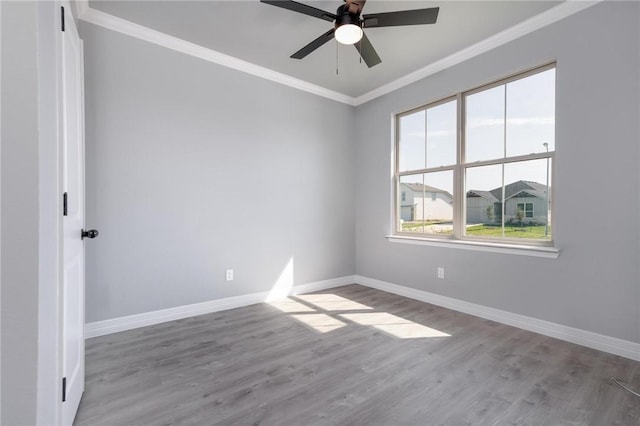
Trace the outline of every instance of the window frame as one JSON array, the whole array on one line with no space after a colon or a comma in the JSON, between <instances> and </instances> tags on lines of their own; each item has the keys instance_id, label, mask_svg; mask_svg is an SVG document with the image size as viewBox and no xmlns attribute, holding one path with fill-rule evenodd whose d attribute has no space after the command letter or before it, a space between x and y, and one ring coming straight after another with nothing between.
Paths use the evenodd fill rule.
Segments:
<instances>
[{"instance_id":1,"label":"window frame","mask_svg":"<svg viewBox=\"0 0 640 426\"><path fill-rule=\"evenodd\" d=\"M428 168L425 161L425 168L399 172L400 160L400 135L399 131L401 118L425 109L425 121L426 119L426 109L433 108L456 100L456 132L459 134L460 121L459 116L459 94L456 95L445 97L431 103L413 108L412 109L395 115L394 126L394 156L393 160L394 168L394 191L392 204L394 213L392 220L393 235L408 236L420 236L420 234L404 232L398 229L400 224L401 214L401 207L397 197L400 190L400 177L444 171L453 171L453 183L454 193L456 189L456 168L459 162L459 144L458 135L456 138L456 164ZM438 234L422 234L425 238L434 237L452 239L453 235L449 234L442 235ZM456 206L455 193L453 195L453 213L454 232L455 234ZM428 129L425 124L425 136ZM425 156L426 154L426 144L425 146Z\"/></svg>"},{"instance_id":2,"label":"window frame","mask_svg":"<svg viewBox=\"0 0 640 426\"><path fill-rule=\"evenodd\" d=\"M465 123L466 106L465 101L468 96L516 81L553 69L557 69L557 63L555 61L516 73L489 83L436 100L393 115L393 176L391 237L409 238L413 240L438 241L479 244L513 246L539 248L555 246L555 231L549 239L509 238L466 235L466 194L465 181L467 168L494 165L503 165L525 161L544 159L551 162L551 166L548 170L549 175L548 188L555 188L556 164L555 157L556 147L551 151L465 163L464 155L466 146ZM414 170L399 171L400 161L400 145L401 131L400 122L401 118L425 110L425 121L427 110L452 101L456 101L456 161L454 165L434 167ZM449 170L453 170L453 232L449 234L403 232L401 228L401 204L399 200L400 180L402 176L422 174ZM548 213L548 224L551 229L555 229L555 191L550 191L547 204L552 207ZM554 101L557 106L557 84L555 84ZM425 125L425 138L427 130L428 121Z\"/></svg>"}]
</instances>

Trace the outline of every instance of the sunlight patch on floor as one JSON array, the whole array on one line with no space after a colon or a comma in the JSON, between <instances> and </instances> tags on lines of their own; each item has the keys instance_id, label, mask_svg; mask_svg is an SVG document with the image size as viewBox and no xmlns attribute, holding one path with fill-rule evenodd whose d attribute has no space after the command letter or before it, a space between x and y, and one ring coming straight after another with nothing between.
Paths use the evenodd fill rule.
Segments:
<instances>
[{"instance_id":1,"label":"sunlight patch on floor","mask_svg":"<svg viewBox=\"0 0 640 426\"><path fill-rule=\"evenodd\" d=\"M337 319L325 314L302 314L298 315L291 315L291 317L301 322L315 330L319 332L324 333L338 329L347 325L347 324Z\"/></svg>"},{"instance_id":2,"label":"sunlight patch on floor","mask_svg":"<svg viewBox=\"0 0 640 426\"><path fill-rule=\"evenodd\" d=\"M371 310L373 308L334 294L309 294L305 295L298 295L295 297L324 310L331 311L340 311L363 310Z\"/></svg>"},{"instance_id":3,"label":"sunlight patch on floor","mask_svg":"<svg viewBox=\"0 0 640 426\"><path fill-rule=\"evenodd\" d=\"M270 305L275 307L283 312L287 313L300 312L316 312L316 310L310 307L299 302L293 300L289 298L284 298L268 302Z\"/></svg>"},{"instance_id":4,"label":"sunlight patch on floor","mask_svg":"<svg viewBox=\"0 0 640 426\"><path fill-rule=\"evenodd\" d=\"M384 332L403 339L410 338L450 337L451 335L440 331L411 321L386 312L376 312L374 313L363 313L339 314L339 316L353 322L362 325L372 326Z\"/></svg>"},{"instance_id":5,"label":"sunlight patch on floor","mask_svg":"<svg viewBox=\"0 0 640 426\"><path fill-rule=\"evenodd\" d=\"M448 337L452 335L441 331L392 314L387 312L376 312L374 308L335 294L325 293L321 294L309 294L286 297L282 296L268 302L272 306L287 314L292 318L302 323L308 327L320 333L325 333L345 327L350 323L364 326L373 327L393 337L404 339ZM283 273L284 278L288 276L290 270L292 275L292 260ZM287 286L283 285L280 290L285 290ZM287 279L281 281L286 284Z\"/></svg>"}]
</instances>

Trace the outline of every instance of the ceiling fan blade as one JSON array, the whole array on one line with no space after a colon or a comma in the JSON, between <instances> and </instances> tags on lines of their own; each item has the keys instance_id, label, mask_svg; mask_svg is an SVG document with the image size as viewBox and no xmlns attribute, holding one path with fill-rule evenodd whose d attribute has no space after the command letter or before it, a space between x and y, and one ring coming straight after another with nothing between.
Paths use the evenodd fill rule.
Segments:
<instances>
[{"instance_id":1,"label":"ceiling fan blade","mask_svg":"<svg viewBox=\"0 0 640 426\"><path fill-rule=\"evenodd\" d=\"M439 7L432 8L400 11L392 12L378 13L363 15L364 25L365 28L400 26L411 25L432 24L436 22L438 17Z\"/></svg>"},{"instance_id":2,"label":"ceiling fan blade","mask_svg":"<svg viewBox=\"0 0 640 426\"><path fill-rule=\"evenodd\" d=\"M300 3L294 1L288 0L259 0L263 3L275 6L321 19L332 22L338 17L335 14Z\"/></svg>"},{"instance_id":3,"label":"ceiling fan blade","mask_svg":"<svg viewBox=\"0 0 640 426\"><path fill-rule=\"evenodd\" d=\"M381 60L365 33L360 41L354 44L354 45L369 68L381 63Z\"/></svg>"},{"instance_id":4,"label":"ceiling fan blade","mask_svg":"<svg viewBox=\"0 0 640 426\"><path fill-rule=\"evenodd\" d=\"M297 59L301 59L305 57L323 45L330 40L334 38L335 27L331 29L314 40L292 55L291 54L291 58Z\"/></svg>"}]
</instances>

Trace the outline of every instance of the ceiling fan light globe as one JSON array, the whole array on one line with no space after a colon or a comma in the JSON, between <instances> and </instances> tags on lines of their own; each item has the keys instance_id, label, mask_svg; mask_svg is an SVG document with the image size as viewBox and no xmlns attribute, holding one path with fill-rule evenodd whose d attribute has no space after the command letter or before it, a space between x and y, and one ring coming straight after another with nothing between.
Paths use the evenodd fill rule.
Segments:
<instances>
[{"instance_id":1,"label":"ceiling fan light globe","mask_svg":"<svg viewBox=\"0 0 640 426\"><path fill-rule=\"evenodd\" d=\"M361 27L357 25L353 24L343 24L338 27L335 31L335 37L338 42L342 44L349 45L355 44L362 39L363 35L363 31Z\"/></svg>"}]
</instances>

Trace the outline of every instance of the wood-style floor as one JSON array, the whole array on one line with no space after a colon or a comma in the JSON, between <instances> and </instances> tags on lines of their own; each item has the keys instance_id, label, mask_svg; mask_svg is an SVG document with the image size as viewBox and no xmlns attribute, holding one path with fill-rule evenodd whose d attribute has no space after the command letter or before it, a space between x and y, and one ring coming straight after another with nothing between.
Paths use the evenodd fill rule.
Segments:
<instances>
[{"instance_id":1,"label":"wood-style floor","mask_svg":"<svg viewBox=\"0 0 640 426\"><path fill-rule=\"evenodd\" d=\"M640 399L609 381L613 376L640 390L640 363L515 328L357 285L350 285L309 295L291 297L289 302L256 305L166 323L87 340L86 387L75 425L406 425L640 425Z\"/></svg>"}]
</instances>

